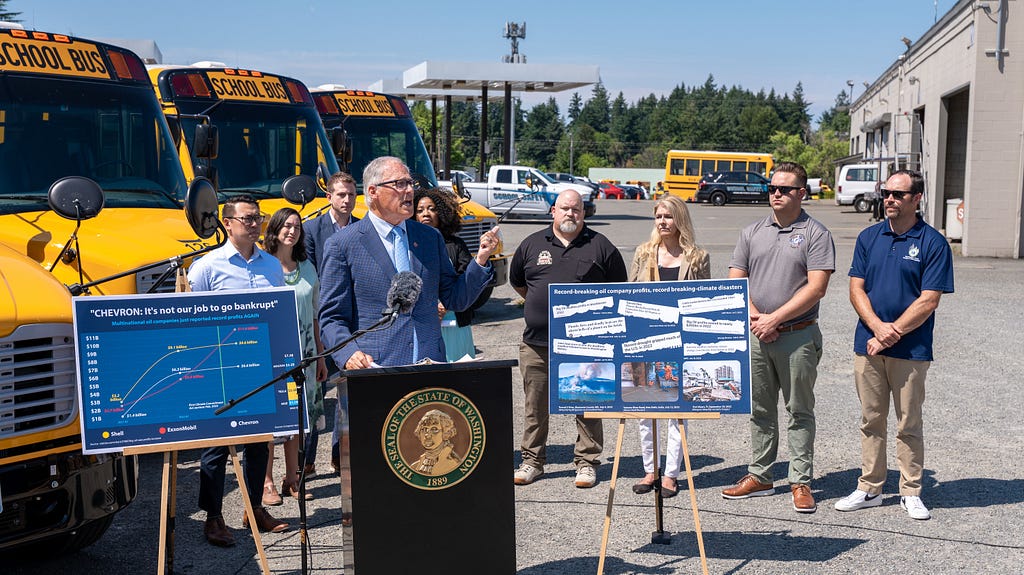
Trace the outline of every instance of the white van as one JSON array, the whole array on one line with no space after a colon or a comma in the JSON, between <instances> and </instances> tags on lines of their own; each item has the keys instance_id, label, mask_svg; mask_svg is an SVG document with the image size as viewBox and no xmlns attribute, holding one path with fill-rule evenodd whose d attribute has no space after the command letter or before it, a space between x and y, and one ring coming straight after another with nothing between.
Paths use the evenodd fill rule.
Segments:
<instances>
[{"instance_id":1,"label":"white van","mask_svg":"<svg viewBox=\"0 0 1024 575\"><path fill-rule=\"evenodd\" d=\"M837 205L853 205L856 212L865 213L871 210L871 199L876 187L876 183L880 181L879 164L850 164L842 166L836 182L835 199Z\"/></svg>"}]
</instances>

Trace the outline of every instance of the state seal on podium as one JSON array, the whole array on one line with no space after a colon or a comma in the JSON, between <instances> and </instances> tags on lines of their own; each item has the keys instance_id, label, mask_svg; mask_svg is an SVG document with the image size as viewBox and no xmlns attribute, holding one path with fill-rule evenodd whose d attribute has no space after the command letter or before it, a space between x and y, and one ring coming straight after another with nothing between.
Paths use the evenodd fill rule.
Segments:
<instances>
[{"instance_id":1,"label":"state seal on podium","mask_svg":"<svg viewBox=\"0 0 1024 575\"><path fill-rule=\"evenodd\" d=\"M394 405L385 421L381 435L381 449L388 466L397 477L410 486L425 490L441 490L454 486L470 475L479 463L485 449L486 433L484 422L476 406L464 395L452 389L440 388L426 388L406 395Z\"/></svg>"}]
</instances>

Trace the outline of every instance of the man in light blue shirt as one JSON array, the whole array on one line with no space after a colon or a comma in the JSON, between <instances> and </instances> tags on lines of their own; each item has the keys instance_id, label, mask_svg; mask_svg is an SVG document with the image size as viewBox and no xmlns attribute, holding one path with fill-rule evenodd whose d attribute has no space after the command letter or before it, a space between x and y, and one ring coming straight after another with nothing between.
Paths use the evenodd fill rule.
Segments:
<instances>
[{"instance_id":1,"label":"man in light blue shirt","mask_svg":"<svg viewBox=\"0 0 1024 575\"><path fill-rule=\"evenodd\" d=\"M211 291L275 287L285 285L281 262L257 246L263 220L257 201L251 195L241 194L229 198L222 208L222 219L228 234L228 242L193 263L188 272L188 278L192 291ZM224 523L222 512L226 460L229 454L228 447L215 447L202 450L199 505L207 514L203 532L210 544L223 547L233 546L235 542L233 535ZM256 524L260 531L283 532L289 525L272 517L262 505L263 486L269 451L266 441L246 445L243 465L246 485ZM248 527L249 516L243 516L243 526Z\"/></svg>"}]
</instances>

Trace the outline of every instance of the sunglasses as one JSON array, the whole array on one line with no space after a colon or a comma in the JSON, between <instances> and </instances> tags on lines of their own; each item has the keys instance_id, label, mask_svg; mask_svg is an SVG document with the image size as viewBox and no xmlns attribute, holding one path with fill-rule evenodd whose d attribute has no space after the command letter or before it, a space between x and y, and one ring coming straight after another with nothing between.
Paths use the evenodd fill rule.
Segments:
<instances>
[{"instance_id":1,"label":"sunglasses","mask_svg":"<svg viewBox=\"0 0 1024 575\"><path fill-rule=\"evenodd\" d=\"M909 191L896 190L892 190L885 188L880 188L879 192L882 198L885 199L891 195L895 200L902 200L905 196L909 195L913 196L913 192Z\"/></svg>"},{"instance_id":2,"label":"sunglasses","mask_svg":"<svg viewBox=\"0 0 1024 575\"><path fill-rule=\"evenodd\" d=\"M803 186L786 186L768 185L767 190L769 195L775 194L777 192L784 194L788 194L793 191L803 189Z\"/></svg>"}]
</instances>

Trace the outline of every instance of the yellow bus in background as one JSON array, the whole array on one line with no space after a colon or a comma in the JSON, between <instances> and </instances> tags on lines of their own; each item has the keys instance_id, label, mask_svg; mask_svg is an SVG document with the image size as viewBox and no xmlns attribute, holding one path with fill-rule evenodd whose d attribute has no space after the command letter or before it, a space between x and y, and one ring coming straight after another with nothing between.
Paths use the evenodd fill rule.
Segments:
<instances>
[{"instance_id":1,"label":"yellow bus in background","mask_svg":"<svg viewBox=\"0 0 1024 575\"><path fill-rule=\"evenodd\" d=\"M126 294L174 290L173 272L208 244L189 227L182 209L193 197L177 159L173 138L139 57L125 48L63 35L7 26L0 28L0 283L0 460L0 551L34 544L33 552L50 555L87 547L101 537L118 513L137 496L138 459L117 454L84 455L79 420L93 412L78 401L71 294ZM216 203L206 181L197 182L209 191L207 205Z\"/></svg>"},{"instance_id":2,"label":"yellow bus in background","mask_svg":"<svg viewBox=\"0 0 1024 575\"><path fill-rule=\"evenodd\" d=\"M699 180L708 173L726 171L750 171L769 177L774 164L771 154L761 153L677 150L668 150L663 188L667 193L678 196L686 201L693 201Z\"/></svg>"},{"instance_id":3,"label":"yellow bus in background","mask_svg":"<svg viewBox=\"0 0 1024 575\"><path fill-rule=\"evenodd\" d=\"M335 148L339 153L339 165L353 176L357 183L357 205L353 215L361 218L366 210L362 193L362 172L368 162L379 156L394 156L404 160L412 174L422 176L423 185L437 186L434 168L406 101L393 95L357 90L348 90L338 85L324 85L312 89L313 99ZM496 215L481 204L464 198L459 200L463 226L459 234L473 253L477 250L480 236L498 224ZM509 257L500 246L490 260L495 269L495 279L475 305L482 305L488 298L492 288L507 282Z\"/></svg>"},{"instance_id":4,"label":"yellow bus in background","mask_svg":"<svg viewBox=\"0 0 1024 575\"><path fill-rule=\"evenodd\" d=\"M316 188L316 179L325 180L339 169L308 88L298 80L261 71L231 68L216 62L202 62L189 66L148 65L149 76L168 121L179 129L178 155L188 181L200 176L213 180L222 204L230 195L247 193L258 199L263 214L270 215L282 207L293 206L282 194L284 181L294 176L308 176L307 186ZM325 195L318 193L300 211L304 217L310 217L328 205Z\"/></svg>"}]
</instances>

